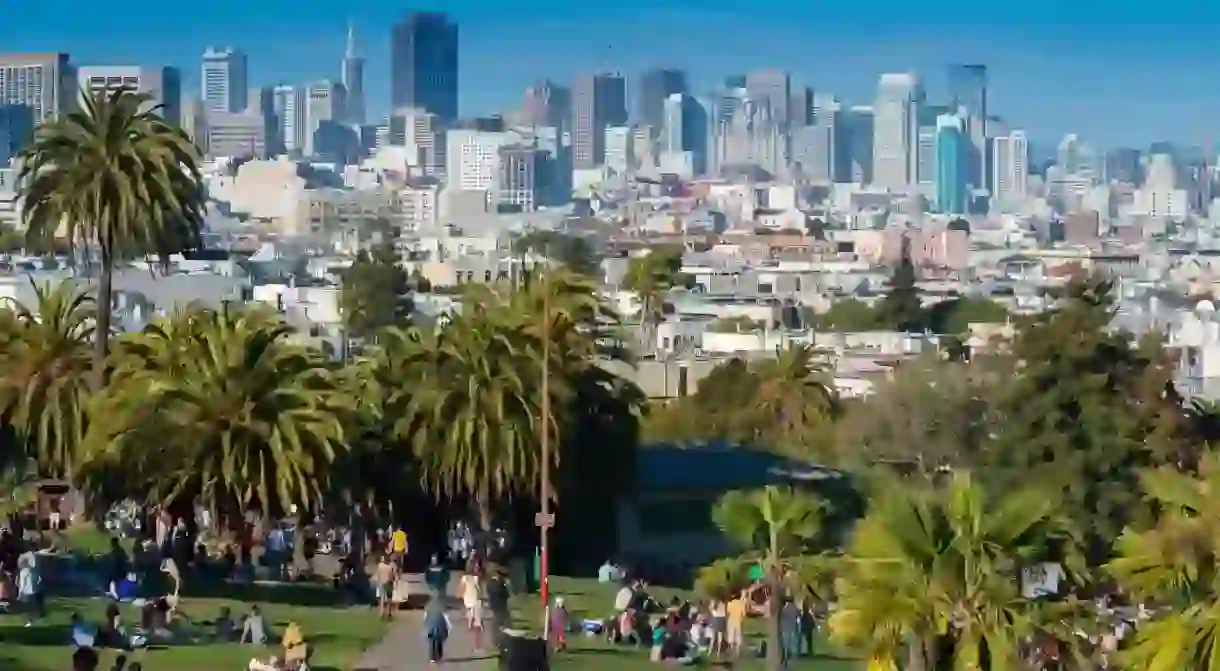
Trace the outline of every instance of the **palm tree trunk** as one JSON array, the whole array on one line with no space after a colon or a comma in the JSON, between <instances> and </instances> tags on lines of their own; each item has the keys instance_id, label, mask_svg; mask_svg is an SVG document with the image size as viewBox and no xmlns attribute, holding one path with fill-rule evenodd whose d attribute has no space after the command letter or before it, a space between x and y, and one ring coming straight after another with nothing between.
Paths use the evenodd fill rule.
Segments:
<instances>
[{"instance_id":1,"label":"palm tree trunk","mask_svg":"<svg viewBox=\"0 0 1220 671\"><path fill-rule=\"evenodd\" d=\"M780 561L778 543L778 537L773 526L771 533L770 544L767 561L769 565L766 574L766 580L768 592L767 608L768 612L766 662L766 666L769 671L778 671L783 668L782 638L781 631L781 613L783 606L783 599Z\"/></svg>"},{"instance_id":2,"label":"palm tree trunk","mask_svg":"<svg viewBox=\"0 0 1220 671\"><path fill-rule=\"evenodd\" d=\"M106 245L101 245L101 252L100 273L98 287L97 322L97 329L95 335L94 371L94 385L96 390L101 391L105 384L105 372L108 342L111 327L112 287L113 259L110 251Z\"/></svg>"}]
</instances>

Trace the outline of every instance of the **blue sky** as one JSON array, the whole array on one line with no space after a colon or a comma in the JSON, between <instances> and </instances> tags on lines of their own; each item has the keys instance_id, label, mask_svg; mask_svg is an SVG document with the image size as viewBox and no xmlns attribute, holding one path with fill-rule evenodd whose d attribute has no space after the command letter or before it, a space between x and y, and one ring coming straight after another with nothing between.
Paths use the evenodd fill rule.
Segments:
<instances>
[{"instance_id":1,"label":"blue sky","mask_svg":"<svg viewBox=\"0 0 1220 671\"><path fill-rule=\"evenodd\" d=\"M1065 132L1076 132L1101 146L1144 145L1161 138L1202 145L1220 134L1220 68L1216 67L1220 7L1197 0L1169 0L1130 4L1029 0L1019 3L986 3L973 0L839 2L690 0L591 0L573 3L541 0L516 0L507 3L449 0L443 7L461 26L461 112L488 112L519 103L524 86L544 75L566 83L579 71L614 68L630 76L653 64L687 68L697 89L709 88L724 75L759 67L780 67L793 73L795 79L859 104L870 101L878 73L912 69L924 73L932 99L943 96L945 66L951 62L985 62L991 70L991 108L1041 141L1055 143ZM248 52L253 83L294 82L338 74L347 20L354 21L367 59L365 84L372 113L385 113L389 92L389 26L408 10L437 7L379 2L300 0L217 0L188 4L149 0L102 3L95 0L2 0L6 19L0 23L0 50L65 50L78 64L131 63L181 66L191 91L197 86L199 57L206 45L233 45Z\"/></svg>"}]
</instances>

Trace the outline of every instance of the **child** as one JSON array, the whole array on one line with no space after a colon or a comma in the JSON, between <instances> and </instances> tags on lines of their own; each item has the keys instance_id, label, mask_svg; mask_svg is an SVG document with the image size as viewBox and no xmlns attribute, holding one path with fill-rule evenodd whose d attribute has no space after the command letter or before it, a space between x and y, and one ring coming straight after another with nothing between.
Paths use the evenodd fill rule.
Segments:
<instances>
[{"instance_id":1,"label":"child","mask_svg":"<svg viewBox=\"0 0 1220 671\"><path fill-rule=\"evenodd\" d=\"M564 599L561 597L557 597L550 613L550 631L551 641L554 647L558 651L562 651L566 649L566 634L569 624L569 614L564 604Z\"/></svg>"}]
</instances>

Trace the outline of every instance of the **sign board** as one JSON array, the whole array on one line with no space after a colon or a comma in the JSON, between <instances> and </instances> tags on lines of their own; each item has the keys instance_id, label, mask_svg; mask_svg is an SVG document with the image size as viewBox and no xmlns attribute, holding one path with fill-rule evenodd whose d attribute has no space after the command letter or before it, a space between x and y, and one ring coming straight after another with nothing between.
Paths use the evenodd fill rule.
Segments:
<instances>
[{"instance_id":1,"label":"sign board","mask_svg":"<svg viewBox=\"0 0 1220 671\"><path fill-rule=\"evenodd\" d=\"M552 512L547 514L541 513L537 513L535 516L535 525L540 528L554 528L555 516Z\"/></svg>"}]
</instances>

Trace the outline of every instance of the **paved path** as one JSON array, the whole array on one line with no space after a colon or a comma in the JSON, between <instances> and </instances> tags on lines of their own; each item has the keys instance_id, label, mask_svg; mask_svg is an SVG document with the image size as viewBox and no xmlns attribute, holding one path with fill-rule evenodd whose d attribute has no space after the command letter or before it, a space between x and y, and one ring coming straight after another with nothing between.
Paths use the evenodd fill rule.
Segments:
<instances>
[{"instance_id":1,"label":"paved path","mask_svg":"<svg viewBox=\"0 0 1220 671\"><path fill-rule=\"evenodd\" d=\"M423 612L419 610L399 611L384 640L365 652L354 667L352 671L418 671L429 667L427 644L422 628ZM449 615L454 627L448 638L445 649L445 658L437 668L453 671L488 671L493 655L489 652L480 654L475 652L472 640L464 622L464 614L456 600L450 599ZM407 581L423 583L423 574L407 574ZM485 629L485 646L490 649L489 629ZM451 582L449 590L451 595L455 592L456 580Z\"/></svg>"}]
</instances>

